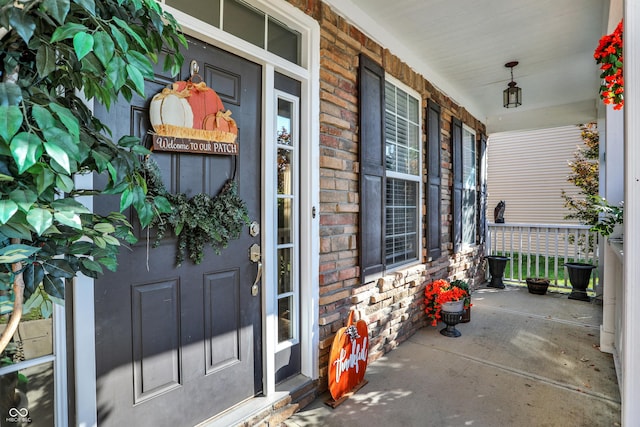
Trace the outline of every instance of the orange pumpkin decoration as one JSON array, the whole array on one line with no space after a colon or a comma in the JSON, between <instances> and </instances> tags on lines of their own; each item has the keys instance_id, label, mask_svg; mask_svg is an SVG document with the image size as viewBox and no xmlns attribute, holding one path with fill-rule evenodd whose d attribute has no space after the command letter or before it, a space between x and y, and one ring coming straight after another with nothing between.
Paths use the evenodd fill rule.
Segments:
<instances>
[{"instance_id":1,"label":"orange pumpkin decoration","mask_svg":"<svg viewBox=\"0 0 640 427\"><path fill-rule=\"evenodd\" d=\"M178 81L173 84L173 89L178 92L182 92L186 89L188 92L187 101L191 107L193 114L193 129L204 129L204 122L205 117L211 114L215 115L219 111L224 111L224 106L221 100L215 91L207 86L204 82L194 83L190 81Z\"/></svg>"},{"instance_id":2,"label":"orange pumpkin decoration","mask_svg":"<svg viewBox=\"0 0 640 427\"><path fill-rule=\"evenodd\" d=\"M230 117L231 111L227 110L225 113L221 110L215 114L211 114L207 115L204 119L203 125L203 129L215 131L215 130L228 133L232 133L237 135L238 129L235 120Z\"/></svg>"},{"instance_id":3,"label":"orange pumpkin decoration","mask_svg":"<svg viewBox=\"0 0 640 427\"><path fill-rule=\"evenodd\" d=\"M358 320L354 325L353 320L354 311L350 312L347 326L340 328L335 337L331 347L329 363L329 389L334 401L339 399L363 381L367 365L368 355L368 329L365 320Z\"/></svg>"}]
</instances>

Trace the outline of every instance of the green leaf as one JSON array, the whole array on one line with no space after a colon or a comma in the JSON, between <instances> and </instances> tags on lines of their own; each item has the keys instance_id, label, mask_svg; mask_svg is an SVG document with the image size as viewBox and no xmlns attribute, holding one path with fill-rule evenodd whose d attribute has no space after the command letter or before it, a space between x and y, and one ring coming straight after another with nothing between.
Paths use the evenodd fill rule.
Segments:
<instances>
[{"instance_id":1,"label":"green leaf","mask_svg":"<svg viewBox=\"0 0 640 427\"><path fill-rule=\"evenodd\" d=\"M75 115L67 108L55 103L50 103L49 108L54 112L55 112L60 120L65 126L71 135L73 135L76 141L79 139L80 129L79 121ZM76 160L81 160L76 158Z\"/></svg>"},{"instance_id":2,"label":"green leaf","mask_svg":"<svg viewBox=\"0 0 640 427\"><path fill-rule=\"evenodd\" d=\"M81 271L86 275L90 277L97 277L97 274L102 274L103 272L102 268L99 263L95 261L88 258L82 258L80 263L81 267Z\"/></svg>"},{"instance_id":3,"label":"green leaf","mask_svg":"<svg viewBox=\"0 0 640 427\"><path fill-rule=\"evenodd\" d=\"M21 244L13 244L5 247L0 248L0 263L4 263L9 264L23 261L27 259L36 253L40 250L39 248Z\"/></svg>"},{"instance_id":4,"label":"green leaf","mask_svg":"<svg viewBox=\"0 0 640 427\"><path fill-rule=\"evenodd\" d=\"M94 34L94 48L93 50L95 55L106 69L114 55L115 47L114 43L110 35L103 31L101 31Z\"/></svg>"},{"instance_id":5,"label":"green leaf","mask_svg":"<svg viewBox=\"0 0 640 427\"><path fill-rule=\"evenodd\" d=\"M65 151L58 146L50 142L44 142L44 146L45 150L50 157L54 160L69 174L72 172L70 168L69 158L66 151Z\"/></svg>"},{"instance_id":6,"label":"green leaf","mask_svg":"<svg viewBox=\"0 0 640 427\"><path fill-rule=\"evenodd\" d=\"M70 5L69 0L43 0L42 6L45 12L50 15L60 24L64 24L67 15L69 11Z\"/></svg>"},{"instance_id":7,"label":"green leaf","mask_svg":"<svg viewBox=\"0 0 640 427\"><path fill-rule=\"evenodd\" d=\"M26 213L33 205L37 199L37 194L32 191L28 189L20 190L22 189L16 189L10 193L10 197L14 202L18 204L19 209Z\"/></svg>"},{"instance_id":8,"label":"green leaf","mask_svg":"<svg viewBox=\"0 0 640 427\"><path fill-rule=\"evenodd\" d=\"M73 37L77 34L88 30L88 28L84 25L72 22L70 22L59 27L55 30L51 38L50 43L54 43L58 41Z\"/></svg>"},{"instance_id":9,"label":"green leaf","mask_svg":"<svg viewBox=\"0 0 640 427\"><path fill-rule=\"evenodd\" d=\"M42 142L39 137L34 134L25 132L21 132L15 136L11 142L10 146L14 160L18 166L19 175L23 173L37 162L40 158L43 152Z\"/></svg>"},{"instance_id":10,"label":"green leaf","mask_svg":"<svg viewBox=\"0 0 640 427\"><path fill-rule=\"evenodd\" d=\"M22 8L12 7L9 12L9 22L11 26L18 34L24 41L24 42L28 44L33 35L36 27L36 25L31 15L23 12Z\"/></svg>"},{"instance_id":11,"label":"green leaf","mask_svg":"<svg viewBox=\"0 0 640 427\"><path fill-rule=\"evenodd\" d=\"M113 246L120 246L120 241L116 238L108 234L106 234L102 236L107 244Z\"/></svg>"},{"instance_id":12,"label":"green leaf","mask_svg":"<svg viewBox=\"0 0 640 427\"><path fill-rule=\"evenodd\" d=\"M133 66L128 64L126 65L126 69L129 79L133 82L136 91L140 96L144 96L144 78L141 72L137 68Z\"/></svg>"},{"instance_id":13,"label":"green leaf","mask_svg":"<svg viewBox=\"0 0 640 427\"><path fill-rule=\"evenodd\" d=\"M49 110L40 105L35 104L32 109L32 114L34 118L40 129L46 129L55 126L55 120L53 116Z\"/></svg>"},{"instance_id":14,"label":"green leaf","mask_svg":"<svg viewBox=\"0 0 640 427\"><path fill-rule=\"evenodd\" d=\"M8 238L15 238L27 241L31 239L31 230L25 225L21 223L16 223L14 220L8 223L0 226L0 233ZM16 215L17 216L21 215L19 211ZM21 216L24 218L24 215Z\"/></svg>"},{"instance_id":15,"label":"green leaf","mask_svg":"<svg viewBox=\"0 0 640 427\"><path fill-rule=\"evenodd\" d=\"M27 289L25 289L25 296L27 299L24 304L24 314L28 313L35 308L39 308L44 301L42 294L42 292L38 290L36 293L35 289L31 294L30 297L26 297Z\"/></svg>"},{"instance_id":16,"label":"green leaf","mask_svg":"<svg viewBox=\"0 0 640 427\"><path fill-rule=\"evenodd\" d=\"M36 290L39 284L43 281L44 271L40 265L35 263L30 263L25 269L23 273L23 278L25 282L25 295L28 290L29 295L33 294ZM30 298L27 295L26 298Z\"/></svg>"},{"instance_id":17,"label":"green leaf","mask_svg":"<svg viewBox=\"0 0 640 427\"><path fill-rule=\"evenodd\" d=\"M117 268L117 260L114 258L103 257L96 260L96 261L102 264L108 269L115 272Z\"/></svg>"},{"instance_id":18,"label":"green leaf","mask_svg":"<svg viewBox=\"0 0 640 427\"><path fill-rule=\"evenodd\" d=\"M134 31L128 23L114 16L113 18L114 22L132 38L137 42L142 49L146 52L149 50L146 45L142 38Z\"/></svg>"},{"instance_id":19,"label":"green leaf","mask_svg":"<svg viewBox=\"0 0 640 427\"><path fill-rule=\"evenodd\" d=\"M73 38L73 44L78 60L80 60L86 56L89 52L93 51L94 43L94 39L92 35L86 32L80 32L75 34Z\"/></svg>"},{"instance_id":20,"label":"green leaf","mask_svg":"<svg viewBox=\"0 0 640 427\"><path fill-rule=\"evenodd\" d=\"M36 55L36 68L37 72L40 77L46 77L52 72L56 69L56 58L55 51L51 49L49 45L43 44L38 48Z\"/></svg>"},{"instance_id":21,"label":"green leaf","mask_svg":"<svg viewBox=\"0 0 640 427\"><path fill-rule=\"evenodd\" d=\"M72 212L80 214L85 213L91 213L91 211L84 205L77 200L72 198L62 198L52 201L51 206L56 210L66 212Z\"/></svg>"},{"instance_id":22,"label":"green leaf","mask_svg":"<svg viewBox=\"0 0 640 427\"><path fill-rule=\"evenodd\" d=\"M34 229L38 235L42 235L52 224L53 217L51 213L47 210L40 208L34 208L27 213L27 221Z\"/></svg>"},{"instance_id":23,"label":"green leaf","mask_svg":"<svg viewBox=\"0 0 640 427\"><path fill-rule=\"evenodd\" d=\"M36 175L36 187L39 195L41 194L54 184L55 178L55 174L51 170L47 168L43 168L42 172Z\"/></svg>"},{"instance_id":24,"label":"green leaf","mask_svg":"<svg viewBox=\"0 0 640 427\"><path fill-rule=\"evenodd\" d=\"M43 283L45 292L50 295L64 300L64 280L61 278L53 277L49 275L45 275L43 279Z\"/></svg>"},{"instance_id":25,"label":"green leaf","mask_svg":"<svg viewBox=\"0 0 640 427\"><path fill-rule=\"evenodd\" d=\"M98 236L94 236L93 239L94 243L97 247L102 249L106 248L106 243L104 239L102 237Z\"/></svg>"},{"instance_id":26,"label":"green leaf","mask_svg":"<svg viewBox=\"0 0 640 427\"><path fill-rule=\"evenodd\" d=\"M49 143L52 143L60 147L71 158L79 162L85 161L85 154L79 152L79 148L81 145L74 142L74 137L64 129L57 127L49 127L43 130L43 135Z\"/></svg>"},{"instance_id":27,"label":"green leaf","mask_svg":"<svg viewBox=\"0 0 640 427\"><path fill-rule=\"evenodd\" d=\"M17 84L9 82L0 83L0 106L19 106L22 100L22 92L20 88Z\"/></svg>"},{"instance_id":28,"label":"green leaf","mask_svg":"<svg viewBox=\"0 0 640 427\"><path fill-rule=\"evenodd\" d=\"M154 204L160 213L171 213L173 209L172 206L166 197L162 196L156 196L154 199Z\"/></svg>"},{"instance_id":29,"label":"green leaf","mask_svg":"<svg viewBox=\"0 0 640 427\"><path fill-rule=\"evenodd\" d=\"M113 37L122 51L125 52L129 50L129 46L125 36L116 26L110 23L109 25Z\"/></svg>"},{"instance_id":30,"label":"green leaf","mask_svg":"<svg viewBox=\"0 0 640 427\"><path fill-rule=\"evenodd\" d=\"M98 223L94 226L94 230L100 233L111 233L115 232L115 228L112 224L108 223Z\"/></svg>"},{"instance_id":31,"label":"green leaf","mask_svg":"<svg viewBox=\"0 0 640 427\"><path fill-rule=\"evenodd\" d=\"M73 181L69 176L61 174L57 174L55 178L56 185L61 191L69 193L70 192L75 188L75 185Z\"/></svg>"},{"instance_id":32,"label":"green leaf","mask_svg":"<svg viewBox=\"0 0 640 427\"><path fill-rule=\"evenodd\" d=\"M42 264L46 272L53 277L66 278L71 278L75 276L75 271L67 260L58 258L53 258L55 259L50 259L46 262Z\"/></svg>"},{"instance_id":33,"label":"green leaf","mask_svg":"<svg viewBox=\"0 0 640 427\"><path fill-rule=\"evenodd\" d=\"M78 214L71 212L54 212L54 216L55 220L63 224L71 227L77 229L81 230L82 228L81 218Z\"/></svg>"},{"instance_id":34,"label":"green leaf","mask_svg":"<svg viewBox=\"0 0 640 427\"><path fill-rule=\"evenodd\" d=\"M52 314L53 310L53 303L49 300L45 300L41 306L40 305L40 310L42 315L44 319L48 319ZM23 381L27 381L25 375L25 379L23 379ZM19 383L20 382L20 378L18 378Z\"/></svg>"},{"instance_id":35,"label":"green leaf","mask_svg":"<svg viewBox=\"0 0 640 427\"><path fill-rule=\"evenodd\" d=\"M73 255L88 255L93 248L93 244L91 242L85 241L75 241L69 248L69 253Z\"/></svg>"},{"instance_id":36,"label":"green leaf","mask_svg":"<svg viewBox=\"0 0 640 427\"><path fill-rule=\"evenodd\" d=\"M126 147L129 148L140 144L140 138L135 136L129 135L125 135L118 140L118 145L122 147Z\"/></svg>"},{"instance_id":37,"label":"green leaf","mask_svg":"<svg viewBox=\"0 0 640 427\"><path fill-rule=\"evenodd\" d=\"M4 106L0 106L0 136L8 144L20 128L23 121L22 113L19 107L14 105L8 106L2 105Z\"/></svg>"},{"instance_id":38,"label":"green leaf","mask_svg":"<svg viewBox=\"0 0 640 427\"><path fill-rule=\"evenodd\" d=\"M154 77L153 65L145 55L137 51L130 50L132 51L127 52L126 57L127 60L131 65L136 67L142 74L145 78L153 79Z\"/></svg>"},{"instance_id":39,"label":"green leaf","mask_svg":"<svg viewBox=\"0 0 640 427\"><path fill-rule=\"evenodd\" d=\"M79 5L92 14L90 15L95 15L95 4L94 0L73 0L73 2Z\"/></svg>"},{"instance_id":40,"label":"green leaf","mask_svg":"<svg viewBox=\"0 0 640 427\"><path fill-rule=\"evenodd\" d=\"M140 223L144 227L148 226L150 224L154 217L154 212L152 206L149 204L144 204L140 209L136 209L136 210L138 214Z\"/></svg>"},{"instance_id":41,"label":"green leaf","mask_svg":"<svg viewBox=\"0 0 640 427\"><path fill-rule=\"evenodd\" d=\"M126 82L126 64L123 59L116 55L110 61L106 68L106 73L109 80L113 85L115 90L119 90Z\"/></svg>"},{"instance_id":42,"label":"green leaf","mask_svg":"<svg viewBox=\"0 0 640 427\"><path fill-rule=\"evenodd\" d=\"M0 200L0 224L4 224L8 222L11 217L18 211L19 207L13 200Z\"/></svg>"}]
</instances>

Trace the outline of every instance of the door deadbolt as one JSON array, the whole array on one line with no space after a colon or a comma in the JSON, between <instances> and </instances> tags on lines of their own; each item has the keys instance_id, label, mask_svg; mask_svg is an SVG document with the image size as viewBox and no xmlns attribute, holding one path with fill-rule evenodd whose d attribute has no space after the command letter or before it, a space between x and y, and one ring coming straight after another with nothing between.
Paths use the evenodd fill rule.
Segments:
<instances>
[{"instance_id":1,"label":"door deadbolt","mask_svg":"<svg viewBox=\"0 0 640 427\"><path fill-rule=\"evenodd\" d=\"M260 261L261 257L261 250L260 246L256 243L255 243L250 247L249 254L249 258L253 263L257 263Z\"/></svg>"}]
</instances>

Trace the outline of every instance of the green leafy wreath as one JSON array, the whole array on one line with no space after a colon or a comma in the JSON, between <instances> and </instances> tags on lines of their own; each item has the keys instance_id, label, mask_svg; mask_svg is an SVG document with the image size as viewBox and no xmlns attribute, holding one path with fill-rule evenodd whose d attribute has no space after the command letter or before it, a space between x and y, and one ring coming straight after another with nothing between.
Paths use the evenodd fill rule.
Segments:
<instances>
[{"instance_id":1,"label":"green leafy wreath","mask_svg":"<svg viewBox=\"0 0 640 427\"><path fill-rule=\"evenodd\" d=\"M249 225L250 221L246 205L238 195L237 184L234 179L229 179L218 194L214 196L203 193L199 193L190 198L184 193L173 194L168 192L162 181L160 170L156 162L148 156L143 163L147 186L147 196L153 198L157 206L158 200L166 199L171 209L162 209L149 226L156 227L157 233L153 247L157 247L166 234L167 230L171 230L176 236L178 240L178 246L176 256L176 266L179 267L184 262L186 253L195 264L200 264L203 258L205 245L210 243L216 254L220 254L221 250L227 247L230 240L238 239L244 225Z\"/></svg>"}]
</instances>

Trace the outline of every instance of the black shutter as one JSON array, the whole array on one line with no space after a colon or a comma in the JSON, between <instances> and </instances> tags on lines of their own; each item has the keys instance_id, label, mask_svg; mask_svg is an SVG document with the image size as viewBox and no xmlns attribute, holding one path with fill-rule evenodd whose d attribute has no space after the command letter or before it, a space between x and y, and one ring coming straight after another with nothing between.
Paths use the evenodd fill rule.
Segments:
<instances>
[{"instance_id":1,"label":"black shutter","mask_svg":"<svg viewBox=\"0 0 640 427\"><path fill-rule=\"evenodd\" d=\"M441 146L441 110L439 105L428 99L427 106L427 137L428 141L427 178L426 198L427 204L427 255L429 259L436 260L441 256Z\"/></svg>"},{"instance_id":2,"label":"black shutter","mask_svg":"<svg viewBox=\"0 0 640 427\"><path fill-rule=\"evenodd\" d=\"M479 159L480 164L479 168L480 190L480 214L479 216L480 220L479 229L480 227L479 236L480 236L479 243L483 244L485 240L486 230L487 193L486 195L487 185L486 181L487 175L487 171L486 169L487 165L486 154L487 140L485 135L482 135L480 140Z\"/></svg>"},{"instance_id":3,"label":"black shutter","mask_svg":"<svg viewBox=\"0 0 640 427\"><path fill-rule=\"evenodd\" d=\"M452 144L452 157L453 179L452 199L453 247L454 253L458 252L462 245L462 193L463 189L462 174L463 170L462 143L462 121L456 118L452 118L452 130L451 134Z\"/></svg>"},{"instance_id":4,"label":"black shutter","mask_svg":"<svg viewBox=\"0 0 640 427\"><path fill-rule=\"evenodd\" d=\"M385 195L386 191L385 174L384 119L384 90L385 84L383 68L365 55L360 54L359 81L359 116L360 188L360 234L360 267L362 283L372 280L385 269Z\"/></svg>"}]
</instances>

